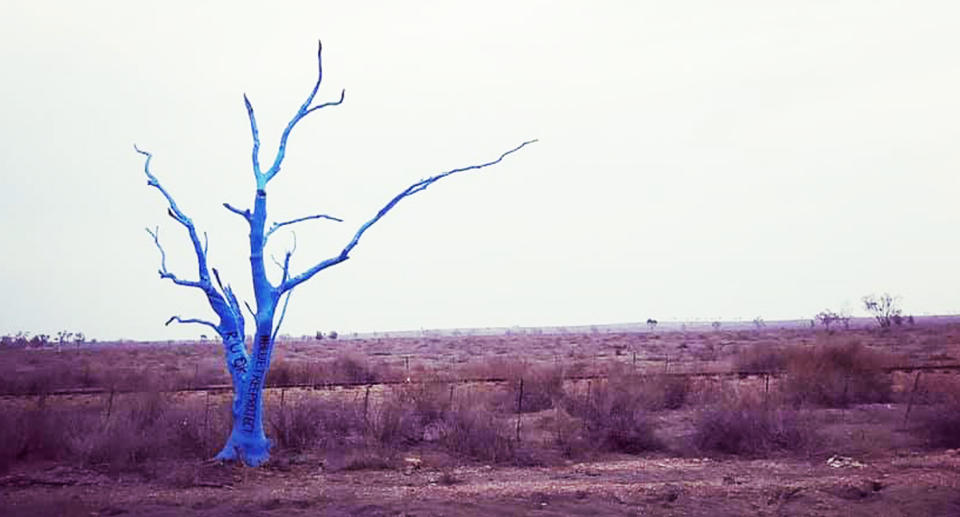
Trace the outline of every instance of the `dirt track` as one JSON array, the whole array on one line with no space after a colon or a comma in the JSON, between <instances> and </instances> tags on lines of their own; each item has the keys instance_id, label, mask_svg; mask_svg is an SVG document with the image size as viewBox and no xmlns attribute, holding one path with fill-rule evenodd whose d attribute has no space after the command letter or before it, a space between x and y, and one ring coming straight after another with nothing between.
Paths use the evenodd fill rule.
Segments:
<instances>
[{"instance_id":1,"label":"dirt track","mask_svg":"<svg viewBox=\"0 0 960 517\"><path fill-rule=\"evenodd\" d=\"M960 452L953 450L852 461L840 467L831 467L821 458L751 460L659 457L616 459L593 463L576 463L558 467L526 468L475 466L447 469L430 467L427 458L419 469L327 472L314 461L256 470L217 465L165 465L155 480L148 482L135 478L113 480L90 471L59 467L26 475L13 474L0 479L0 501L5 515L319 515L622 515L768 515L877 516L960 515Z\"/></svg>"}]
</instances>

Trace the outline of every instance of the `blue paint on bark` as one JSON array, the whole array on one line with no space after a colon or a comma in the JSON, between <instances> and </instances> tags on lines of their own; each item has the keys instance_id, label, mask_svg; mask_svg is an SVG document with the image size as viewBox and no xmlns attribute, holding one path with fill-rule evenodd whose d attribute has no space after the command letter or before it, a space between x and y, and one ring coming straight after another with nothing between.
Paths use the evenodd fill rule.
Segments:
<instances>
[{"instance_id":1,"label":"blue paint on bark","mask_svg":"<svg viewBox=\"0 0 960 517\"><path fill-rule=\"evenodd\" d=\"M262 172L259 160L260 139L254 109L246 94L244 101L250 124L253 141L252 164L256 185L252 211L238 209L224 202L224 207L245 219L249 226L250 266L256 308L255 315L256 333L250 351L245 344L245 324L241 307L231 287L222 283L217 269L208 267L206 237L202 243L192 220L184 214L150 170L151 154L135 147L136 151L146 157L144 168L149 186L156 188L168 202L168 214L187 230L197 258L198 280L185 280L167 270L158 229L148 230L161 254L160 276L178 285L202 290L218 319L216 323L202 319L171 317L167 323L173 322L202 324L214 329L222 339L226 366L231 376L234 392L232 407L233 427L225 445L215 458L222 460L239 460L250 466L259 466L269 459L271 444L263 430L263 392L271 360L274 342L279 326L273 323L279 299L297 286L328 267L344 262L365 232L403 199L425 189L434 182L453 174L491 166L536 140L527 141L503 153L493 161L450 170L417 182L398 194L382 207L374 217L362 224L347 244L334 256L319 262L298 275L291 275L289 269L292 249L285 254L280 282L275 287L267 277L263 253L269 236L280 227L314 219L325 219L341 222L338 218L323 214L310 215L271 225L265 232L267 216L267 185L278 173L284 159L288 137L297 123L309 114L326 107L338 105L344 101L344 90L338 100L312 106L322 79L322 47L318 47L318 77L309 95L283 131L271 168Z\"/></svg>"}]
</instances>

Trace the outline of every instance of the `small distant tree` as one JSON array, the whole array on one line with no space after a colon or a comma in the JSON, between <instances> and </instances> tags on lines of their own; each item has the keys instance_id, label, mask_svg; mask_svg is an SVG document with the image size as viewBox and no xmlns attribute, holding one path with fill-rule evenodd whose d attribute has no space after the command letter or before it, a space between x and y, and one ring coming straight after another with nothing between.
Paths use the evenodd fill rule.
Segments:
<instances>
[{"instance_id":1,"label":"small distant tree","mask_svg":"<svg viewBox=\"0 0 960 517\"><path fill-rule=\"evenodd\" d=\"M902 311L899 305L899 299L887 293L882 294L884 295L878 296L872 294L863 297L863 301L865 309L872 314L877 321L880 327L884 329L889 329L895 320L900 320Z\"/></svg>"},{"instance_id":2,"label":"small distant tree","mask_svg":"<svg viewBox=\"0 0 960 517\"><path fill-rule=\"evenodd\" d=\"M68 342L73 337L73 333L68 331L58 331L57 334L57 351L59 354L62 350L63 342Z\"/></svg>"},{"instance_id":3,"label":"small distant tree","mask_svg":"<svg viewBox=\"0 0 960 517\"><path fill-rule=\"evenodd\" d=\"M721 326L721 322L717 321L712 322L712 326L715 331L719 331L719 330Z\"/></svg>"},{"instance_id":4,"label":"small distant tree","mask_svg":"<svg viewBox=\"0 0 960 517\"><path fill-rule=\"evenodd\" d=\"M49 343L50 336L46 334L38 334L29 340L30 346L37 348L41 348L46 347Z\"/></svg>"},{"instance_id":5,"label":"small distant tree","mask_svg":"<svg viewBox=\"0 0 960 517\"><path fill-rule=\"evenodd\" d=\"M83 332L78 332L74 333L74 342L77 350L79 350L81 343L82 345L85 341L85 336Z\"/></svg>"},{"instance_id":6,"label":"small distant tree","mask_svg":"<svg viewBox=\"0 0 960 517\"><path fill-rule=\"evenodd\" d=\"M849 330L849 328L851 317L845 310L838 315L838 320L843 326L845 330Z\"/></svg>"},{"instance_id":7,"label":"small distant tree","mask_svg":"<svg viewBox=\"0 0 960 517\"><path fill-rule=\"evenodd\" d=\"M653 331L656 327L658 325L658 321L656 319L648 318L646 322L650 330Z\"/></svg>"},{"instance_id":8,"label":"small distant tree","mask_svg":"<svg viewBox=\"0 0 960 517\"><path fill-rule=\"evenodd\" d=\"M815 320L819 321L825 328L826 330L830 331L830 325L840 320L840 316L836 313L828 309L827 309L815 315Z\"/></svg>"},{"instance_id":9,"label":"small distant tree","mask_svg":"<svg viewBox=\"0 0 960 517\"><path fill-rule=\"evenodd\" d=\"M766 324L762 317L758 316L754 318L753 323L756 329L760 329L766 327Z\"/></svg>"},{"instance_id":10,"label":"small distant tree","mask_svg":"<svg viewBox=\"0 0 960 517\"><path fill-rule=\"evenodd\" d=\"M321 331L317 331L315 334L315 339L319 341L324 339L324 333Z\"/></svg>"},{"instance_id":11,"label":"small distant tree","mask_svg":"<svg viewBox=\"0 0 960 517\"><path fill-rule=\"evenodd\" d=\"M327 335L329 339L334 340L336 340L338 337L338 332L336 331L329 331Z\"/></svg>"}]
</instances>

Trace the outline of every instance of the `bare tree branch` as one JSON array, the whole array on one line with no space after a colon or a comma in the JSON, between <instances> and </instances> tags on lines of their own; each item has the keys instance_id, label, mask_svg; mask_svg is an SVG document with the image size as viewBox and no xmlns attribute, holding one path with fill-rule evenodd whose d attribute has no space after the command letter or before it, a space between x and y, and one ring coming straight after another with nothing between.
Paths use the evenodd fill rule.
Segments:
<instances>
[{"instance_id":1,"label":"bare tree branch","mask_svg":"<svg viewBox=\"0 0 960 517\"><path fill-rule=\"evenodd\" d=\"M263 188L279 171L284 158L287 141L290 133L296 124L308 114L325 107L338 105L343 102L346 90L342 90L338 100L325 103L312 107L310 107L321 83L323 75L322 62L322 43L318 41L318 51L317 55L318 69L318 77L310 93L305 101L287 125L281 136L277 154L271 167L266 173L258 174L258 187ZM250 108L248 103L248 113L252 114L252 108ZM259 164L257 168L259 173Z\"/></svg>"},{"instance_id":2,"label":"bare tree branch","mask_svg":"<svg viewBox=\"0 0 960 517\"><path fill-rule=\"evenodd\" d=\"M228 203L223 203L223 206L230 211L245 218L249 222L251 219L251 213L248 209L242 210L234 207Z\"/></svg>"},{"instance_id":3,"label":"bare tree branch","mask_svg":"<svg viewBox=\"0 0 960 517\"><path fill-rule=\"evenodd\" d=\"M295 232L291 232L293 240L292 247L285 252L285 257L282 263L272 254L270 256L271 260L282 272L282 278L281 283L288 278L290 259L292 255L296 250L297 246L297 241Z\"/></svg>"},{"instance_id":4,"label":"bare tree branch","mask_svg":"<svg viewBox=\"0 0 960 517\"><path fill-rule=\"evenodd\" d=\"M259 134L253 107L246 94L243 95L245 105L250 123L253 141L252 158L252 164L256 179L259 181L261 174L259 159L259 151L260 143Z\"/></svg>"},{"instance_id":5,"label":"bare tree branch","mask_svg":"<svg viewBox=\"0 0 960 517\"><path fill-rule=\"evenodd\" d=\"M283 265L282 269L283 271L282 275L281 284L287 281L289 277L289 272L290 260L297 247L297 241L295 232L291 232L293 240L292 248L286 251Z\"/></svg>"},{"instance_id":6,"label":"bare tree branch","mask_svg":"<svg viewBox=\"0 0 960 517\"><path fill-rule=\"evenodd\" d=\"M289 301L292 294L292 289L286 293L286 297L282 308L281 313L273 333L270 341L275 341L277 335L283 322Z\"/></svg>"},{"instance_id":7,"label":"bare tree branch","mask_svg":"<svg viewBox=\"0 0 960 517\"><path fill-rule=\"evenodd\" d=\"M220 289L224 294L231 309L238 321L238 328L242 331L245 327L244 317L238 301L230 285L225 286L222 282L218 271L216 268L212 268L213 274Z\"/></svg>"},{"instance_id":8,"label":"bare tree branch","mask_svg":"<svg viewBox=\"0 0 960 517\"><path fill-rule=\"evenodd\" d=\"M159 228L157 227L153 230L146 228L147 233L152 236L156 246L161 255L161 266L158 272L161 278L170 280L177 285L199 288L205 291L206 285L200 281L195 281L183 280L168 271L165 264L165 251L159 241Z\"/></svg>"},{"instance_id":9,"label":"bare tree branch","mask_svg":"<svg viewBox=\"0 0 960 517\"><path fill-rule=\"evenodd\" d=\"M281 283L278 289L280 293L287 291L312 277L318 272L347 260L351 251L358 243L363 234L403 199L423 190L435 182L446 177L457 173L485 168L499 163L507 156L518 151L524 147L538 141L535 139L524 142L518 146L503 153L496 159L490 162L453 169L422 180L410 186L390 200L387 204L383 206L375 216L361 226L350 241L337 256L329 258L320 262L304 272Z\"/></svg>"},{"instance_id":10,"label":"bare tree branch","mask_svg":"<svg viewBox=\"0 0 960 517\"><path fill-rule=\"evenodd\" d=\"M221 330L213 323L205 320L193 318L187 318L185 319L178 316L171 316L164 325L169 325L170 323L175 321L179 323L186 324L200 324L208 326L214 330L219 335Z\"/></svg>"},{"instance_id":11,"label":"bare tree branch","mask_svg":"<svg viewBox=\"0 0 960 517\"><path fill-rule=\"evenodd\" d=\"M150 172L150 162L152 158L152 154L146 151L140 149L134 144L135 151L147 157L146 158L144 168L145 173L148 178L148 185L153 187L160 191L169 204L168 212L172 218L176 220L186 228L191 239L198 262L199 282L205 286L209 286L212 290L207 264L207 257L192 220L183 213L177 205L173 198L159 182L157 178Z\"/></svg>"},{"instance_id":12,"label":"bare tree branch","mask_svg":"<svg viewBox=\"0 0 960 517\"><path fill-rule=\"evenodd\" d=\"M317 214L314 215L302 217L291 220L278 223L274 222L264 236L265 240L280 227L304 221L316 219L326 219L338 222L343 222L342 219L324 214Z\"/></svg>"},{"instance_id":13,"label":"bare tree branch","mask_svg":"<svg viewBox=\"0 0 960 517\"><path fill-rule=\"evenodd\" d=\"M242 337L243 331L243 317L232 290L223 287L218 275L217 281L221 288L222 293L212 284L207 261L208 241L206 232L202 244L193 222L177 205L173 198L160 183L150 170L151 153L141 150L135 145L135 150L146 157L144 169L149 185L160 191L168 203L168 214L187 229L197 259L198 281L183 280L167 270L165 263L165 252L159 241L159 229L148 230L161 254L161 267L159 271L161 278L169 279L178 285L199 288L204 292L211 307L219 317L222 327L227 334L239 333ZM181 320L177 317L166 322L175 321L206 324L215 329L223 337L227 337L221 331L221 327L205 320Z\"/></svg>"}]
</instances>

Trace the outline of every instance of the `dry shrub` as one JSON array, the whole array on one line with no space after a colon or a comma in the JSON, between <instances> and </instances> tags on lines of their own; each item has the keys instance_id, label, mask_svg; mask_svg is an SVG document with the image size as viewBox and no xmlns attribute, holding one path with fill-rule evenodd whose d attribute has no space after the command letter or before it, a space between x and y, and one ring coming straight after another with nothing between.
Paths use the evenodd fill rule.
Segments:
<instances>
[{"instance_id":1,"label":"dry shrub","mask_svg":"<svg viewBox=\"0 0 960 517\"><path fill-rule=\"evenodd\" d=\"M410 403L394 398L386 398L371 411L367 423L367 431L373 442L381 446L396 449L403 448L421 442L424 437L424 427L421 420Z\"/></svg>"},{"instance_id":2,"label":"dry shrub","mask_svg":"<svg viewBox=\"0 0 960 517\"><path fill-rule=\"evenodd\" d=\"M211 422L210 408L190 406L174 407L171 395L160 392L146 392L121 396L109 416L89 415L82 428L71 434L68 444L75 455L84 463L114 473L124 471L139 471L144 472L146 461L161 458L207 458L223 438L221 422Z\"/></svg>"},{"instance_id":3,"label":"dry shrub","mask_svg":"<svg viewBox=\"0 0 960 517\"><path fill-rule=\"evenodd\" d=\"M335 383L360 384L368 384L377 382L379 378L375 370L369 363L367 358L358 354L348 353L344 353L339 356L328 365L329 376L327 381Z\"/></svg>"},{"instance_id":4,"label":"dry shrub","mask_svg":"<svg viewBox=\"0 0 960 517\"><path fill-rule=\"evenodd\" d=\"M443 433L443 443L451 452L477 460L496 463L510 462L515 459L516 443L510 438L510 423L499 418L492 412L481 406L477 407L462 406L456 410L450 412L444 422Z\"/></svg>"},{"instance_id":5,"label":"dry shrub","mask_svg":"<svg viewBox=\"0 0 960 517\"><path fill-rule=\"evenodd\" d=\"M691 385L689 377L678 375L654 375L642 377L640 381L644 404L647 410L676 410L684 406L691 391Z\"/></svg>"},{"instance_id":6,"label":"dry shrub","mask_svg":"<svg viewBox=\"0 0 960 517\"><path fill-rule=\"evenodd\" d=\"M390 393L398 402L409 406L421 426L425 427L433 423L442 421L453 405L453 394L452 385L438 380L428 380L424 382L404 384L391 388Z\"/></svg>"},{"instance_id":7,"label":"dry shrub","mask_svg":"<svg viewBox=\"0 0 960 517\"><path fill-rule=\"evenodd\" d=\"M795 410L768 407L758 402L740 400L723 404L700 411L695 422L694 444L700 451L752 456L768 454L777 451L799 451L807 448L816 440L813 428L802 419L800 414Z\"/></svg>"},{"instance_id":8,"label":"dry shrub","mask_svg":"<svg viewBox=\"0 0 960 517\"><path fill-rule=\"evenodd\" d=\"M272 438L279 447L296 451L303 451L313 447L326 448L344 445L359 438L364 432L364 426L362 410L356 402L343 400L331 400L315 397L308 398L304 397L288 405L272 408L268 410Z\"/></svg>"},{"instance_id":9,"label":"dry shrub","mask_svg":"<svg viewBox=\"0 0 960 517\"><path fill-rule=\"evenodd\" d=\"M960 447L960 382L952 376L934 376L930 379L919 381L925 385L927 392L925 399L932 402L930 406L920 410L917 419L918 425L914 427L916 432L927 439L931 446L938 447L956 448Z\"/></svg>"},{"instance_id":10,"label":"dry shrub","mask_svg":"<svg viewBox=\"0 0 960 517\"><path fill-rule=\"evenodd\" d=\"M28 409L14 409L0 412L0 472L6 471L14 462L32 459L58 459L68 456L70 452L65 446L65 435L69 432L72 414L56 413L46 408L32 408Z\"/></svg>"},{"instance_id":11,"label":"dry shrub","mask_svg":"<svg viewBox=\"0 0 960 517\"><path fill-rule=\"evenodd\" d=\"M385 392L381 401L372 413L372 418L368 419L370 433L375 442L383 446L402 447L425 441L437 441L441 436L452 407L452 399L449 384L440 381L403 384L391 387Z\"/></svg>"},{"instance_id":12,"label":"dry shrub","mask_svg":"<svg viewBox=\"0 0 960 517\"><path fill-rule=\"evenodd\" d=\"M926 408L921 411L918 419L919 425L914 429L923 436L929 441L930 445L935 447L956 448L960 447L960 401L947 404L940 404Z\"/></svg>"},{"instance_id":13,"label":"dry shrub","mask_svg":"<svg viewBox=\"0 0 960 517\"><path fill-rule=\"evenodd\" d=\"M503 418L494 411L496 396L477 393L459 394L455 405L447 384L439 383L424 383L398 386L389 390L374 410L368 422L368 432L374 446L395 452L426 442L434 442L456 455L482 461L499 463L512 462L517 459L515 443L511 438L511 420Z\"/></svg>"},{"instance_id":14,"label":"dry shrub","mask_svg":"<svg viewBox=\"0 0 960 517\"><path fill-rule=\"evenodd\" d=\"M605 389L612 390L635 399L637 404L649 411L673 410L679 409L685 405L692 391L690 377L683 375L657 374L646 374L640 373L621 364L616 364L607 371L607 382L599 384L601 390Z\"/></svg>"},{"instance_id":15,"label":"dry shrub","mask_svg":"<svg viewBox=\"0 0 960 517\"><path fill-rule=\"evenodd\" d=\"M495 403L498 410L503 413L517 413L518 407L522 413L532 413L554 408L557 402L563 398L563 386L564 378L563 369L557 366L534 366L524 363L508 363L504 361L494 361L502 366L493 368L499 373L498 377L507 379L506 385L496 398ZM522 399L520 398L521 392L522 381Z\"/></svg>"},{"instance_id":16,"label":"dry shrub","mask_svg":"<svg viewBox=\"0 0 960 517\"><path fill-rule=\"evenodd\" d=\"M789 351L787 363L787 372L782 389L787 399L796 405L810 403L830 407L843 407L851 403L889 402L892 392L892 382L888 374L881 370L891 361L887 355L864 347L854 340L840 345L826 345L799 348Z\"/></svg>"},{"instance_id":17,"label":"dry shrub","mask_svg":"<svg viewBox=\"0 0 960 517\"><path fill-rule=\"evenodd\" d=\"M267 387L284 387L302 383L302 373L303 369L302 365L284 360L279 358L272 361L268 373L266 383Z\"/></svg>"},{"instance_id":18,"label":"dry shrub","mask_svg":"<svg viewBox=\"0 0 960 517\"><path fill-rule=\"evenodd\" d=\"M934 404L947 405L960 403L960 378L952 374L946 373L924 372L916 375L921 375L919 379L916 379L917 389L915 393L911 391L909 396L913 398L916 403L929 405ZM913 381L905 386L912 389Z\"/></svg>"},{"instance_id":19,"label":"dry shrub","mask_svg":"<svg viewBox=\"0 0 960 517\"><path fill-rule=\"evenodd\" d=\"M161 429L167 429L168 453L174 457L184 458L205 459L213 457L222 447L231 429L232 417L229 401L224 401L222 404L206 406L174 406L165 413Z\"/></svg>"},{"instance_id":20,"label":"dry shrub","mask_svg":"<svg viewBox=\"0 0 960 517\"><path fill-rule=\"evenodd\" d=\"M735 371L745 373L772 373L782 371L787 365L787 355L781 347L771 343L757 343L740 349L734 359L734 367Z\"/></svg>"},{"instance_id":21,"label":"dry shrub","mask_svg":"<svg viewBox=\"0 0 960 517\"><path fill-rule=\"evenodd\" d=\"M53 459L71 461L97 467L106 472L143 471L146 461L158 458L203 458L211 456L222 442L227 420L218 417L216 411L194 406L174 407L169 397L160 393L145 393L118 396L108 415L106 408L53 409L49 407L6 410L0 417L0 469L7 468L14 462L41 459Z\"/></svg>"},{"instance_id":22,"label":"dry shrub","mask_svg":"<svg viewBox=\"0 0 960 517\"><path fill-rule=\"evenodd\" d=\"M566 401L566 410L572 415L582 420L582 435L570 437L568 443L559 443L568 455L573 455L578 447L591 446L604 451L636 454L642 452L661 448L662 444L656 436L653 425L647 414L646 400L643 394L643 384L636 381L640 378L633 376L613 376L591 388L586 393L568 397Z\"/></svg>"},{"instance_id":23,"label":"dry shrub","mask_svg":"<svg viewBox=\"0 0 960 517\"><path fill-rule=\"evenodd\" d=\"M70 437L69 445L78 459L88 465L113 473L140 469L146 460L157 458L164 452L162 440L156 440L160 432L140 428L132 420L123 418L108 419L99 426L92 426Z\"/></svg>"}]
</instances>

